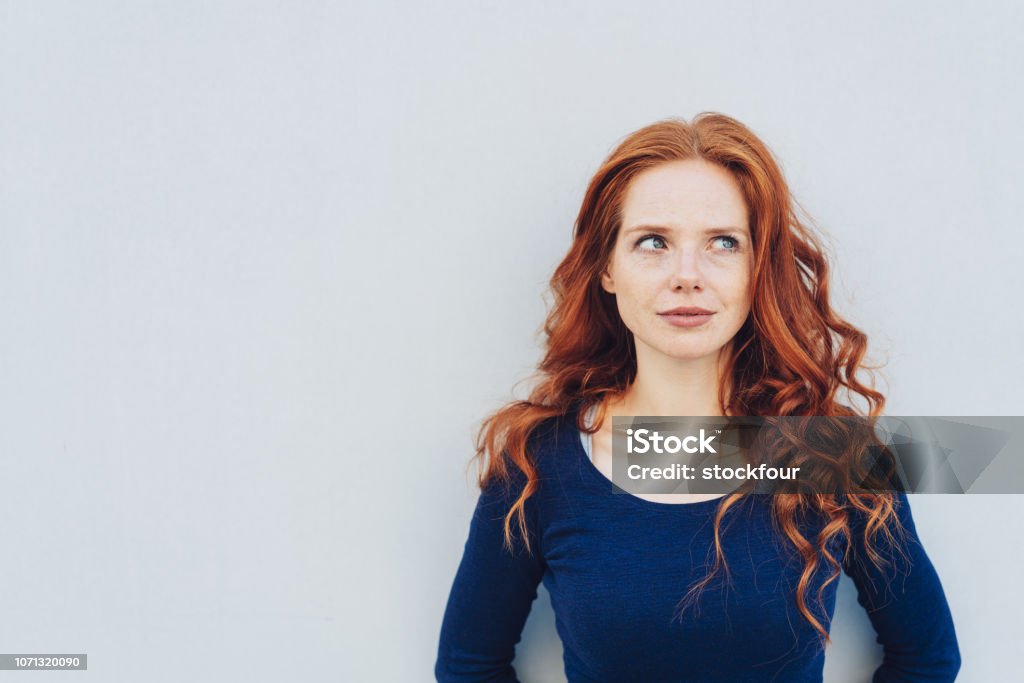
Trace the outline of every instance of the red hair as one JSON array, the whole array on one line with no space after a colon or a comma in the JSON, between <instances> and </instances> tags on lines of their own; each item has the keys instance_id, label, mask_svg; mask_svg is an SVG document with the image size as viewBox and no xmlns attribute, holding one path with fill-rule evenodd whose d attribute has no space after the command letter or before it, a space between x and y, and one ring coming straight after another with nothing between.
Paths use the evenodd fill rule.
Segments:
<instances>
[{"instance_id":1,"label":"red hair","mask_svg":"<svg viewBox=\"0 0 1024 683\"><path fill-rule=\"evenodd\" d=\"M885 404L884 395L857 379L860 372L878 369L864 364L867 342L865 334L837 315L829 304L829 266L817 237L796 212L807 215L792 196L779 165L768 148L747 126L723 114L704 112L689 122L679 119L665 119L628 135L602 164L590 182L576 221L572 245L549 281L555 299L545 323L546 352L535 376L536 383L527 400L513 401L485 419L476 438L479 485L483 488L497 480L508 481L515 468L525 476L525 487L505 518L505 543L511 548L514 522L529 551L523 503L537 490L538 476L526 444L532 432L543 421L578 408L577 428L591 432L597 428L582 423L587 407L600 406L595 426L604 422L605 398L622 395L637 376L634 338L618 314L615 298L600 287L600 275L610 260L621 225L621 209L629 183L640 172L666 162L699 158L728 170L737 181L747 205L754 253L750 314L734 339L720 386L719 402L724 414L758 416L879 416ZM841 563L829 549L830 540L845 540L845 554L851 541L849 511L866 514L864 544L867 555L878 567L886 562L872 544L877 534L890 541L900 532L893 493L834 495L795 493L775 495L772 506L774 524L805 562L795 597L798 608L826 643L830 642L823 605L823 590L839 577ZM683 610L723 567L728 571L720 541L722 518L746 494L734 492L723 497L714 518L715 563L706 577L692 586L681 604ZM818 568L825 564L831 571L817 592L821 620L809 608L806 593ZM796 521L806 510L822 514L826 522L814 538L805 538ZM858 397L867 403L861 414L839 401Z\"/></svg>"}]
</instances>

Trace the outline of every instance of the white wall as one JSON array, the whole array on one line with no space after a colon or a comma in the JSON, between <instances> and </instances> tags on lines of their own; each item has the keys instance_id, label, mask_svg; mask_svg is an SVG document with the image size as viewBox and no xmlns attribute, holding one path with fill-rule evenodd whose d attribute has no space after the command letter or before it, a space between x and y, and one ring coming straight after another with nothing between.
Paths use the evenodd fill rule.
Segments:
<instances>
[{"instance_id":1,"label":"white wall","mask_svg":"<svg viewBox=\"0 0 1024 683\"><path fill-rule=\"evenodd\" d=\"M590 174L622 135L660 118L717 109L749 123L780 156L797 196L830 234L838 257L835 304L870 335L876 359L886 360L891 415L1024 415L1020 391L1020 186L1024 103L1012 80L1024 54L1016 33L1023 11L1013 3L766 3L464 2L43 2L0 2L0 535L5 541L0 652L88 652L86 680L429 681L441 618L477 494L463 475L477 421L506 400L538 360L546 281L569 244L573 220ZM1019 496L912 497L919 531L944 583L960 636L964 681L1002 680L1017 666L1023 591L1008 569L1021 563ZM867 620L844 576L825 681L866 681L879 653ZM524 681L564 681L550 607L542 594L531 616L517 662Z\"/></svg>"}]
</instances>

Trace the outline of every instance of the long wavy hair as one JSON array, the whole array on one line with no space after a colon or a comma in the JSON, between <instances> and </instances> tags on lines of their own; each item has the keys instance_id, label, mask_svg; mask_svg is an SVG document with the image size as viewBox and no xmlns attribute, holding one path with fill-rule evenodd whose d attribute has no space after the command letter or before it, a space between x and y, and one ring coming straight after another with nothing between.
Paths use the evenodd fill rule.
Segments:
<instances>
[{"instance_id":1,"label":"long wavy hair","mask_svg":"<svg viewBox=\"0 0 1024 683\"><path fill-rule=\"evenodd\" d=\"M508 482L517 469L526 483L504 520L505 544L511 549L514 525L529 552L524 503L538 488L538 475L527 446L531 433L545 420L577 410L577 428L592 433L605 420L605 399L622 395L636 377L636 355L633 336L619 316L615 298L600 287L600 275L610 260L621 225L621 208L631 180L642 171L669 161L701 159L727 169L738 183L747 206L754 252L751 311L733 341L720 384L719 401L724 415L773 416L880 416L886 398L874 388L874 367L865 364L866 335L832 311L829 301L829 268L823 247L809 226L814 225L791 194L780 167L768 147L745 125L721 113L703 112L692 120L664 119L628 135L607 158L590 181L576 220L571 247L549 281L554 300L544 325L546 351L527 400L514 400L484 419L476 438L477 481L482 489L497 480ZM842 548L844 558L851 541L849 514L856 509L866 516L863 548L876 567L888 563L876 547L877 535L890 542L903 533L895 513L895 497L892 493L849 494L794 493L773 495L773 525L804 561L795 599L798 609L818 633L823 646L830 642L823 600L825 587L839 578L841 565L833 549ZM691 587L679 606L684 611L721 568L728 570L721 544L723 517L747 494L737 491L722 497L714 517L714 562L706 576ZM811 611L806 594L820 566L831 570L817 592L818 615ZM810 510L825 520L817 534L807 538L797 522ZM867 404L859 413L842 402L859 397ZM583 423L589 407L599 408L593 426ZM867 372L868 385L857 377Z\"/></svg>"}]
</instances>

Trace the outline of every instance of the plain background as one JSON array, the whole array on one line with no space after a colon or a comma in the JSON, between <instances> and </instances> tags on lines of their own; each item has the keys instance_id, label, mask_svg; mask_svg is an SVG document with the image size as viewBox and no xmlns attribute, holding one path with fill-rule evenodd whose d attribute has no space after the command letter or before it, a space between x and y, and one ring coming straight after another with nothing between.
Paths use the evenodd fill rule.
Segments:
<instances>
[{"instance_id":1,"label":"plain background","mask_svg":"<svg viewBox=\"0 0 1024 683\"><path fill-rule=\"evenodd\" d=\"M715 109L745 121L776 151L797 197L826 231L835 254L834 301L840 312L870 335L872 358L885 363L890 415L1021 415L1020 356L1022 98L1012 83L1022 59L1019 4L899 3L523 2L135 2L0 2L0 528L2 532L0 652L89 654L89 672L29 674L39 680L431 681L440 622L477 495L465 471L478 421L513 396L539 359L547 280L567 248L588 177L622 136L657 119ZM1001 680L1018 666L1024 593L1019 582L1020 495L911 497L919 532L945 586L961 642L964 681ZM829 683L866 682L881 653L844 575L826 668ZM524 682L565 680L550 607L543 590L527 625L516 663Z\"/></svg>"}]
</instances>

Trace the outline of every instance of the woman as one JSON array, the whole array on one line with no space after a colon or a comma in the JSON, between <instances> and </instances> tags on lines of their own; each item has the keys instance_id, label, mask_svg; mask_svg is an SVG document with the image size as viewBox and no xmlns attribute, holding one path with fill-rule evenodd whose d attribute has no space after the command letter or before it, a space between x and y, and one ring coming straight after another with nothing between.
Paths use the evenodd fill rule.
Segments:
<instances>
[{"instance_id":1,"label":"woman","mask_svg":"<svg viewBox=\"0 0 1024 683\"><path fill-rule=\"evenodd\" d=\"M938 576L919 541L906 494L614 494L611 479L612 416L835 416L856 414L839 400L840 393L866 401L868 417L881 414L885 398L858 379L866 347L865 335L835 314L828 303L828 266L816 238L795 213L796 204L770 151L746 126L724 115L705 112L691 122L664 120L631 134L617 147L592 179L578 216L572 246L550 281L556 299L545 326L547 350L530 398L504 407L483 423L477 444L482 489L444 617L435 672L438 681L517 681L511 662L539 582L544 581L554 607L568 681L821 681L840 569L850 575L886 654L874 681L953 681L961 663L952 619Z\"/></svg>"}]
</instances>

